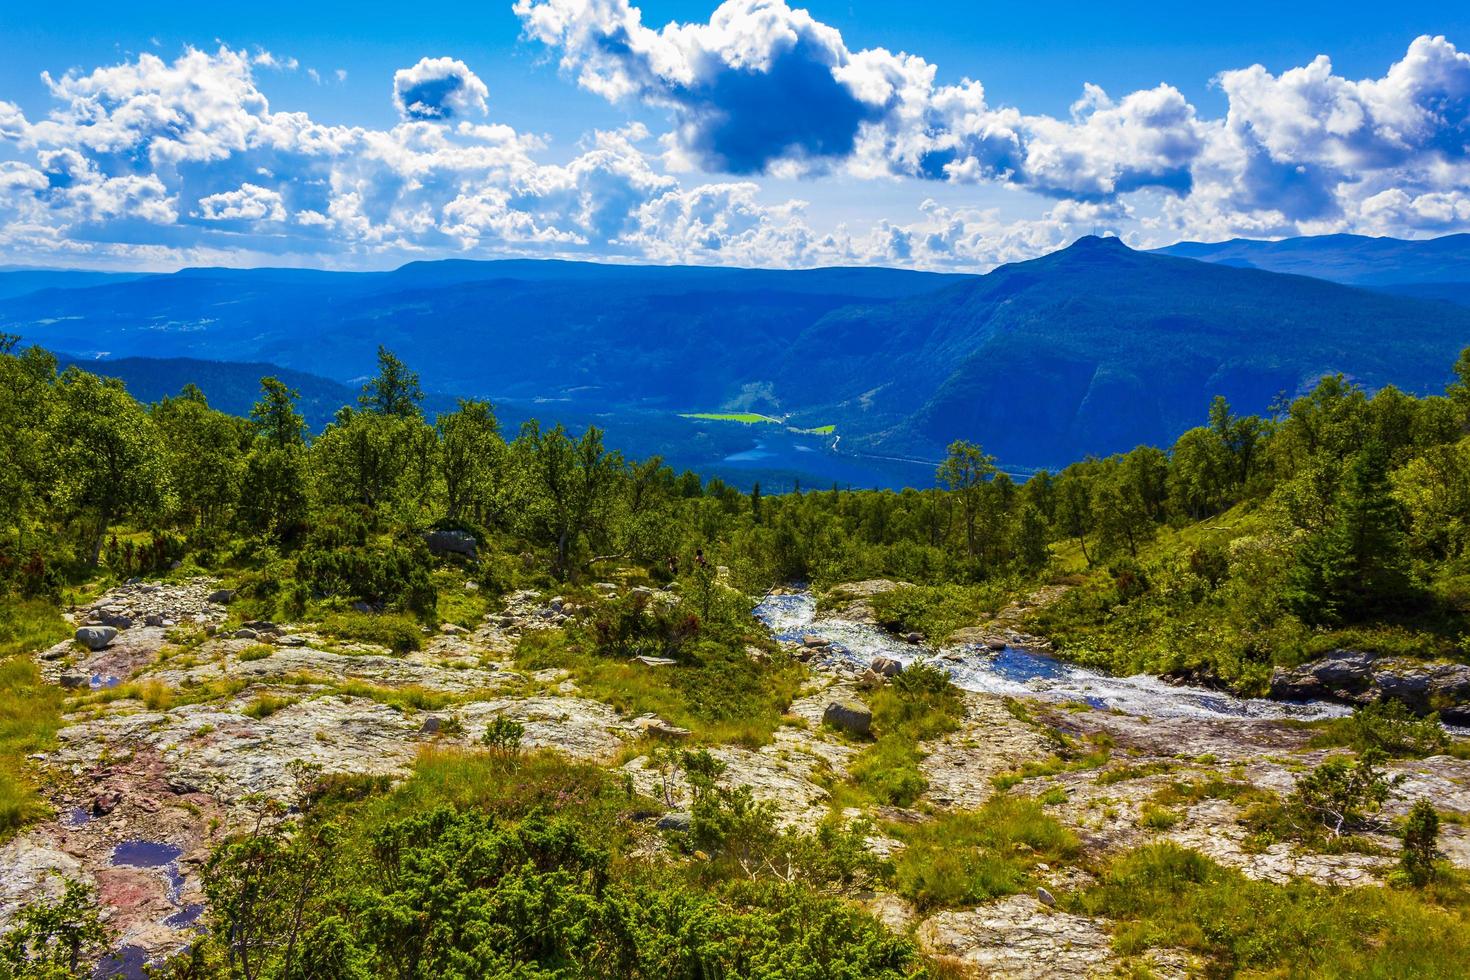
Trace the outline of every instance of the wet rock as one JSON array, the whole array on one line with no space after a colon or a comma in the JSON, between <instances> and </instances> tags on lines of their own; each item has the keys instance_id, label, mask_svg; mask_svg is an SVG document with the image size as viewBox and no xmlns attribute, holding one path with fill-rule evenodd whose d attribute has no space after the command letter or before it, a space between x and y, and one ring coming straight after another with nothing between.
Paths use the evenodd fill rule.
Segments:
<instances>
[{"instance_id":1,"label":"wet rock","mask_svg":"<svg viewBox=\"0 0 1470 980\"><path fill-rule=\"evenodd\" d=\"M1470 723L1470 665L1389 657L1349 650L1337 650L1319 659L1295 668L1277 668L1273 674L1270 690L1271 697L1288 700L1330 700L1353 705L1395 700L1421 715L1437 710L1445 721L1456 724Z\"/></svg>"},{"instance_id":2,"label":"wet rock","mask_svg":"<svg viewBox=\"0 0 1470 980\"><path fill-rule=\"evenodd\" d=\"M897 676L903 669L903 664L894 659L886 657L877 657L872 660L870 667L872 671L886 678Z\"/></svg>"},{"instance_id":3,"label":"wet rock","mask_svg":"<svg viewBox=\"0 0 1470 980\"><path fill-rule=\"evenodd\" d=\"M832 701L823 712L823 722L857 736L866 736L871 732L872 714L871 709L857 701L849 700Z\"/></svg>"},{"instance_id":4,"label":"wet rock","mask_svg":"<svg viewBox=\"0 0 1470 980\"><path fill-rule=\"evenodd\" d=\"M817 635L807 635L802 638L802 645L809 649L815 650L827 648L831 646L831 641Z\"/></svg>"},{"instance_id":5,"label":"wet rock","mask_svg":"<svg viewBox=\"0 0 1470 980\"><path fill-rule=\"evenodd\" d=\"M86 646L89 650L96 651L104 649L111 644L118 634L118 629L108 626L87 626L78 629L75 634L76 641Z\"/></svg>"}]
</instances>

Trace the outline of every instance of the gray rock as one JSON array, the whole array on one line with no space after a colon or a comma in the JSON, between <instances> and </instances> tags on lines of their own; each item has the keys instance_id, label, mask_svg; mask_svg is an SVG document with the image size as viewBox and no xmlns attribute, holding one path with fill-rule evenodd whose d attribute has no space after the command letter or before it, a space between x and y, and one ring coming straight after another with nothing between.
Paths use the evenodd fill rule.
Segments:
<instances>
[{"instance_id":1,"label":"gray rock","mask_svg":"<svg viewBox=\"0 0 1470 980\"><path fill-rule=\"evenodd\" d=\"M235 590L231 589L219 589L209 594L207 598L207 602L219 605L227 605L231 603L235 595Z\"/></svg>"},{"instance_id":2,"label":"gray rock","mask_svg":"<svg viewBox=\"0 0 1470 980\"><path fill-rule=\"evenodd\" d=\"M420 733L431 734L436 734L441 731L444 723L444 719L438 716L431 716L425 718L420 728Z\"/></svg>"},{"instance_id":3,"label":"gray rock","mask_svg":"<svg viewBox=\"0 0 1470 980\"><path fill-rule=\"evenodd\" d=\"M692 826L692 813L676 811L665 814L659 818L655 825L658 830L688 832Z\"/></svg>"},{"instance_id":4,"label":"gray rock","mask_svg":"<svg viewBox=\"0 0 1470 980\"><path fill-rule=\"evenodd\" d=\"M871 732L872 712L868 707L858 702L850 700L838 700L830 703L824 711L822 719L824 723L848 732L853 735L866 736Z\"/></svg>"},{"instance_id":5,"label":"gray rock","mask_svg":"<svg viewBox=\"0 0 1470 980\"><path fill-rule=\"evenodd\" d=\"M810 649L824 649L831 646L831 641L817 635L807 635L802 638L802 645Z\"/></svg>"},{"instance_id":6,"label":"gray rock","mask_svg":"<svg viewBox=\"0 0 1470 980\"><path fill-rule=\"evenodd\" d=\"M875 657L870 665L872 671L884 677L892 678L902 672L903 666L899 661L886 657Z\"/></svg>"},{"instance_id":7,"label":"gray rock","mask_svg":"<svg viewBox=\"0 0 1470 980\"><path fill-rule=\"evenodd\" d=\"M634 660L647 666L666 666L675 665L678 661L669 658L641 655L633 658Z\"/></svg>"},{"instance_id":8,"label":"gray rock","mask_svg":"<svg viewBox=\"0 0 1470 980\"><path fill-rule=\"evenodd\" d=\"M87 688L90 683L90 676L84 672L72 671L61 673L59 680L62 687L70 689Z\"/></svg>"},{"instance_id":9,"label":"gray rock","mask_svg":"<svg viewBox=\"0 0 1470 980\"><path fill-rule=\"evenodd\" d=\"M77 629L74 639L93 651L102 650L111 644L118 634L118 630L108 626L88 626Z\"/></svg>"},{"instance_id":10,"label":"gray rock","mask_svg":"<svg viewBox=\"0 0 1470 980\"><path fill-rule=\"evenodd\" d=\"M916 645L922 643L923 639L923 635L915 630L906 634L905 637L906 642Z\"/></svg>"},{"instance_id":11,"label":"gray rock","mask_svg":"<svg viewBox=\"0 0 1470 980\"><path fill-rule=\"evenodd\" d=\"M654 715L645 715L634 720L634 726L645 734L654 737L676 740L688 739L693 734L689 729L674 725Z\"/></svg>"},{"instance_id":12,"label":"gray rock","mask_svg":"<svg viewBox=\"0 0 1470 980\"><path fill-rule=\"evenodd\" d=\"M438 556L459 555L473 559L477 557L478 544L475 536L465 531L453 530L431 531L425 535L425 542L431 553Z\"/></svg>"},{"instance_id":13,"label":"gray rock","mask_svg":"<svg viewBox=\"0 0 1470 980\"><path fill-rule=\"evenodd\" d=\"M1055 897L1044 887L1038 886L1036 890L1037 899L1044 905L1048 907L1055 907L1056 903Z\"/></svg>"},{"instance_id":14,"label":"gray rock","mask_svg":"<svg viewBox=\"0 0 1470 980\"><path fill-rule=\"evenodd\" d=\"M244 640L255 640L259 638L259 633L255 630L248 627L244 627L235 631L233 635L233 639Z\"/></svg>"}]
</instances>

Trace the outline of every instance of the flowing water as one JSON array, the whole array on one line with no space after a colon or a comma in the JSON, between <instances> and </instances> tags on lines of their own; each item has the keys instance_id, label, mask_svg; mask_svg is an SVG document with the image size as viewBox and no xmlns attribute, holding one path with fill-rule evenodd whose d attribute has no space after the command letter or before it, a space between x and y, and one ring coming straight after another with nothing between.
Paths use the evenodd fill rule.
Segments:
<instances>
[{"instance_id":1,"label":"flowing water","mask_svg":"<svg viewBox=\"0 0 1470 980\"><path fill-rule=\"evenodd\" d=\"M806 636L817 635L831 642L830 655L847 658L857 667L866 667L874 657L885 656L905 664L943 652L944 658L934 661L948 671L958 688L982 692L1084 702L1095 707L1151 717L1225 717L1271 719L1287 718L1312 719L1351 714L1347 707L1319 702L1301 703L1239 698L1208 689L1168 684L1151 675L1113 677L1070 665L1048 655L1019 647L1008 647L996 653L980 647L960 647L943 650L908 643L875 626L837 619L815 619L816 602L809 592L767 596L754 611L778 639L799 641Z\"/></svg>"}]
</instances>

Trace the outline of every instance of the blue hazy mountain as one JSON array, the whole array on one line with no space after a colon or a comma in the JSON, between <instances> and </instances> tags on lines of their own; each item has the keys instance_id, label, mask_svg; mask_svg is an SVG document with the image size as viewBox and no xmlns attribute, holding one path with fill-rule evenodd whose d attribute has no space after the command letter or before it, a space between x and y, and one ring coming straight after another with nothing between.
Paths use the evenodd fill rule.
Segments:
<instances>
[{"instance_id":1,"label":"blue hazy mountain","mask_svg":"<svg viewBox=\"0 0 1470 980\"><path fill-rule=\"evenodd\" d=\"M1213 244L1184 242L1158 250L1164 254L1239 267L1316 277L1346 284L1374 287L1414 284L1470 282L1470 234L1458 234L1423 241L1341 234L1270 241L1238 239Z\"/></svg>"},{"instance_id":2,"label":"blue hazy mountain","mask_svg":"<svg viewBox=\"0 0 1470 980\"><path fill-rule=\"evenodd\" d=\"M1371 388L1393 383L1416 393L1441 389L1458 350L1470 342L1470 310L1431 298L1371 292L1313 278L1130 250L1114 239L1087 238L1062 251L975 277L859 268L786 271L633 266L537 261L415 263L387 273L203 269L72 288L54 288L0 299L0 329L77 357L178 358L252 362L321 376L353 392L373 366L376 346L385 343L419 371L433 393L488 397L518 414L597 423L665 448L690 440L688 463L752 458L735 447L753 436L690 428L678 413L736 408L785 415L794 427L837 425L842 449L933 460L953 438L975 439L1013 466L1055 465L1085 454L1121 451L1141 442L1165 443L1202 420L1211 395L1224 393L1240 410L1264 411L1278 394L1301 391L1324 373L1343 372Z\"/></svg>"}]
</instances>

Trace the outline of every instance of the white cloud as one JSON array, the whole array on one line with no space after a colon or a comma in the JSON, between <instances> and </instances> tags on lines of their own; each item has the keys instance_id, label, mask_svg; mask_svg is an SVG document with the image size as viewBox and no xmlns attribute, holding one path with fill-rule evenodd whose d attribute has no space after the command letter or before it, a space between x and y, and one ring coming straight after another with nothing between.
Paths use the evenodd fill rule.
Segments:
<instances>
[{"instance_id":1,"label":"white cloud","mask_svg":"<svg viewBox=\"0 0 1470 980\"><path fill-rule=\"evenodd\" d=\"M405 120L447 120L474 110L484 114L487 110L488 88L462 61L442 57L422 59L413 67L399 70L394 75L394 103Z\"/></svg>"},{"instance_id":2,"label":"white cloud","mask_svg":"<svg viewBox=\"0 0 1470 980\"><path fill-rule=\"evenodd\" d=\"M1416 236L1470 229L1470 59L1443 38L1420 38L1382 78L1353 81L1337 76L1325 58L1275 76L1257 65L1217 77L1230 106L1224 118L1206 119L1168 84L1116 97L1088 85L1066 119L990 105L978 81L940 84L937 67L917 56L878 49L850 51L835 30L776 0L730 0L707 23L648 30L625 0L521 0L528 35L556 44L580 83L613 99L640 99L669 110L673 128L657 135L636 124L596 133L566 151L499 122L462 117L485 113L489 91L466 66L449 58L425 59L393 79L403 121L389 128L334 125L270 104L255 74L285 61L266 52L188 50L171 62L150 54L93 71L43 77L54 107L37 119L0 100L0 245L11 255L84 255L97 262L287 261L328 265L385 264L394 256L530 254L774 266L875 262L929 268L979 269L1048 251L1096 228L1117 231L1136 244L1163 244L1178 239L1352 231ZM990 182L1018 192L1004 212L926 203L860 226L815 218L823 209L767 196L758 175L818 177L829 172L854 185L870 179L941 198L933 184ZM702 169L736 171L706 179L690 175Z\"/></svg>"},{"instance_id":3,"label":"white cloud","mask_svg":"<svg viewBox=\"0 0 1470 980\"><path fill-rule=\"evenodd\" d=\"M280 192L246 182L235 190L213 194L200 199L198 215L204 219L214 221L233 220L256 221L283 221L287 215Z\"/></svg>"}]
</instances>

